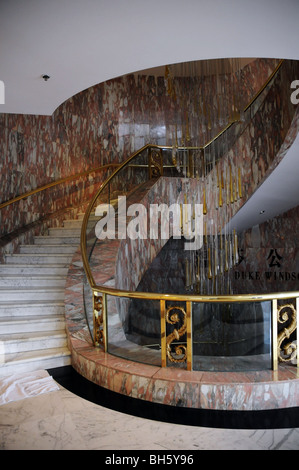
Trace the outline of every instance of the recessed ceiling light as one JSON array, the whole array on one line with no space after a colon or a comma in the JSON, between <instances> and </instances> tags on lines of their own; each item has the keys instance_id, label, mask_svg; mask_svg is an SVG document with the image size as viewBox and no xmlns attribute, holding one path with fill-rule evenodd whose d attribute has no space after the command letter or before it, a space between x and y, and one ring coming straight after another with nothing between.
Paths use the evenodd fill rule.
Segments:
<instances>
[{"instance_id":1,"label":"recessed ceiling light","mask_svg":"<svg viewBox=\"0 0 299 470\"><path fill-rule=\"evenodd\" d=\"M260 216L261 215L265 213L265 210L261 210L260 212Z\"/></svg>"}]
</instances>

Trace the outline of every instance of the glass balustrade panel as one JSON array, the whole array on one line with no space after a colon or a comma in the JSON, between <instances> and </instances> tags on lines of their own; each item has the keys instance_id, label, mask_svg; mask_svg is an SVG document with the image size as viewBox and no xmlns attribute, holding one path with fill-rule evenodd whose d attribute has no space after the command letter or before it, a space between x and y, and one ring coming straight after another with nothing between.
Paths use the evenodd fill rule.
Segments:
<instances>
[{"instance_id":1,"label":"glass balustrade panel","mask_svg":"<svg viewBox=\"0 0 299 470\"><path fill-rule=\"evenodd\" d=\"M271 301L262 302L222 303L192 303L193 366L193 370L223 371L237 371L264 370L271 369Z\"/></svg>"},{"instance_id":2,"label":"glass balustrade panel","mask_svg":"<svg viewBox=\"0 0 299 470\"><path fill-rule=\"evenodd\" d=\"M160 304L158 300L140 299L132 299L121 297L116 297L107 295L107 311L108 349L108 353L132 361L147 364L161 366L161 334L160 311ZM129 315L130 312L134 312L134 315Z\"/></svg>"}]
</instances>

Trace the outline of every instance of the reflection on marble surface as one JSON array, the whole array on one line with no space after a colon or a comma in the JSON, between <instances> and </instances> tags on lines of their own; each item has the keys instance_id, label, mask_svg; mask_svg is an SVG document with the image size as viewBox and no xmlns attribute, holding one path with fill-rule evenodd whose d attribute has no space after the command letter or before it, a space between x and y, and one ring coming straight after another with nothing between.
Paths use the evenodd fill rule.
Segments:
<instances>
[{"instance_id":1,"label":"reflection on marble surface","mask_svg":"<svg viewBox=\"0 0 299 470\"><path fill-rule=\"evenodd\" d=\"M34 397L9 403L0 407L0 450L105 450L109 451L126 450L156 450L164 451L171 450L175 451L190 450L194 451L203 450L299 450L299 429L263 429L257 430L223 429L180 425L155 421L132 416L105 408L80 398L60 386L60 390Z\"/></svg>"}]
</instances>

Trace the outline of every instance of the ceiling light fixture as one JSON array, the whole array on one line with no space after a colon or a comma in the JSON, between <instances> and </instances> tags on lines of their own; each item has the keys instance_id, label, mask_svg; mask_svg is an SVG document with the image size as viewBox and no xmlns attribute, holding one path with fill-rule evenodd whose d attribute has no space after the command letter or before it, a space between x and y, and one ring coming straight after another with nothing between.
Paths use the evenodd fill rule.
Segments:
<instances>
[{"instance_id":1,"label":"ceiling light fixture","mask_svg":"<svg viewBox=\"0 0 299 470\"><path fill-rule=\"evenodd\" d=\"M46 81L50 79L50 76L46 74L45 74L41 76L43 77L42 78Z\"/></svg>"}]
</instances>

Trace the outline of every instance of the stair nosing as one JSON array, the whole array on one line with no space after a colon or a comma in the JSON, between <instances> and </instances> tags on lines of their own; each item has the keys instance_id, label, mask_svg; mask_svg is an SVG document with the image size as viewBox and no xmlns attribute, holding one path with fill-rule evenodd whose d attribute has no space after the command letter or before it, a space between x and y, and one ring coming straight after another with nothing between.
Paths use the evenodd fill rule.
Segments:
<instances>
[{"instance_id":1,"label":"stair nosing","mask_svg":"<svg viewBox=\"0 0 299 470\"><path fill-rule=\"evenodd\" d=\"M65 330L46 330L42 331L26 332L18 333L0 334L0 338L1 342L6 343L22 342L35 341L39 341L44 338L46 339L53 338L67 338Z\"/></svg>"},{"instance_id":2,"label":"stair nosing","mask_svg":"<svg viewBox=\"0 0 299 470\"><path fill-rule=\"evenodd\" d=\"M65 318L63 314L53 314L51 315L42 315L44 316L36 315L29 315L19 316L17 315L13 317L8 318L4 317L0 317L0 323L1 325L5 324L22 323L35 323L39 321L43 322L44 323L48 321L54 321L61 320L65 322Z\"/></svg>"},{"instance_id":3,"label":"stair nosing","mask_svg":"<svg viewBox=\"0 0 299 470\"><path fill-rule=\"evenodd\" d=\"M12 303L8 302L4 302L0 304L0 308L2 308L6 306L9 307L15 306L16 308L20 307L24 307L25 305L34 306L32 307L39 306L54 306L60 305L58 306L63 306L65 305L64 300L45 300L35 300L29 301L24 299L24 301L20 300L16 303L15 301L12 301Z\"/></svg>"},{"instance_id":4,"label":"stair nosing","mask_svg":"<svg viewBox=\"0 0 299 470\"><path fill-rule=\"evenodd\" d=\"M19 353L6 353L6 357L8 361L0 365L0 373L2 367L9 367L15 364L20 364L35 361L64 356L71 356L70 350L66 347L58 347L56 348L40 349L38 350L26 351ZM12 356L13 360L8 359Z\"/></svg>"},{"instance_id":5,"label":"stair nosing","mask_svg":"<svg viewBox=\"0 0 299 470\"><path fill-rule=\"evenodd\" d=\"M58 287L60 286L55 287L55 286L50 287L44 286L31 286L33 287L28 286L28 290L26 286L21 286L21 288L17 288L10 287L0 286L0 291L17 291L23 291L25 292L29 290L37 290L35 291L44 290L49 290L64 291L64 287Z\"/></svg>"}]
</instances>

